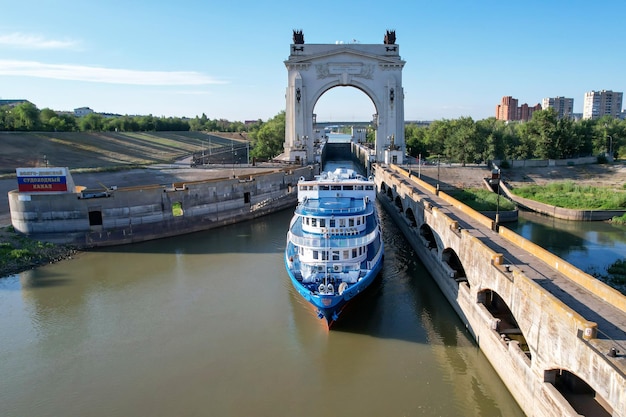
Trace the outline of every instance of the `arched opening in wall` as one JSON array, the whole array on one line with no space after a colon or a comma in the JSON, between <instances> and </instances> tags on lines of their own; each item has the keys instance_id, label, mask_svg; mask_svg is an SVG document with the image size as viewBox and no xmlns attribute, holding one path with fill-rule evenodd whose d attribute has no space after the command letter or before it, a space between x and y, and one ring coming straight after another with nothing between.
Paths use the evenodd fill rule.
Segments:
<instances>
[{"instance_id":1,"label":"arched opening in wall","mask_svg":"<svg viewBox=\"0 0 626 417\"><path fill-rule=\"evenodd\" d=\"M401 196L396 196L395 200L394 201L396 207L398 208L399 212L403 212L404 211L401 198L399 197Z\"/></svg>"},{"instance_id":2,"label":"arched opening in wall","mask_svg":"<svg viewBox=\"0 0 626 417\"><path fill-rule=\"evenodd\" d=\"M412 228L413 227L417 227L417 222L412 209L410 207L406 210L405 214L408 221Z\"/></svg>"},{"instance_id":3,"label":"arched opening in wall","mask_svg":"<svg viewBox=\"0 0 626 417\"><path fill-rule=\"evenodd\" d=\"M465 282L469 286L466 274L462 264L458 256L454 250L450 248L446 248L442 253L442 259L444 267L446 268L451 279L453 279L458 283Z\"/></svg>"},{"instance_id":4,"label":"arched opening in wall","mask_svg":"<svg viewBox=\"0 0 626 417\"><path fill-rule=\"evenodd\" d=\"M391 202L392 200L393 202L393 192L391 188L388 188L387 191L387 196Z\"/></svg>"},{"instance_id":5,"label":"arched opening in wall","mask_svg":"<svg viewBox=\"0 0 626 417\"><path fill-rule=\"evenodd\" d=\"M386 184L383 181L380 186L380 193L386 194L387 188Z\"/></svg>"},{"instance_id":6,"label":"arched opening in wall","mask_svg":"<svg viewBox=\"0 0 626 417\"><path fill-rule=\"evenodd\" d=\"M433 232L431 228L427 223L423 223L419 230L420 237L421 237L424 244L428 249L433 250L437 250L438 248L437 241Z\"/></svg>"},{"instance_id":7,"label":"arched opening in wall","mask_svg":"<svg viewBox=\"0 0 626 417\"><path fill-rule=\"evenodd\" d=\"M365 127L372 127L373 116L376 112L374 104L370 97L360 89L353 86L336 86L324 91L317 101L314 106L315 122L320 123L329 124L341 128L341 125L349 128L352 125L357 125Z\"/></svg>"},{"instance_id":8,"label":"arched opening in wall","mask_svg":"<svg viewBox=\"0 0 626 417\"><path fill-rule=\"evenodd\" d=\"M544 372L544 382L551 383L569 403L574 411L579 415L599 417L609 417L614 414L611 406L601 397L596 392L596 391L583 380L574 374L566 370L560 369L552 369Z\"/></svg>"},{"instance_id":9,"label":"arched opening in wall","mask_svg":"<svg viewBox=\"0 0 626 417\"><path fill-rule=\"evenodd\" d=\"M521 351L530 359L532 359L531 353L525 338L513 314L508 306L499 294L489 289L486 289L478 293L478 302L484 305L494 319L493 330L498 333L502 342L508 345L512 342L515 342Z\"/></svg>"}]
</instances>

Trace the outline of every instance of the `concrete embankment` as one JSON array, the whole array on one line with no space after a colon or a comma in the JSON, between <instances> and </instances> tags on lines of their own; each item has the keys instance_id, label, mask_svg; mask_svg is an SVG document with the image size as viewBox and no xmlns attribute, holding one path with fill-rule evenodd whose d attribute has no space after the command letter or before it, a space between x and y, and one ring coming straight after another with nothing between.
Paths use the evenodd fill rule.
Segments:
<instances>
[{"instance_id":1,"label":"concrete embankment","mask_svg":"<svg viewBox=\"0 0 626 417\"><path fill-rule=\"evenodd\" d=\"M300 177L310 178L319 171L317 166L287 166L280 168L250 172L244 175L196 180L180 180L172 183L125 186L103 184L98 188L92 189L76 184L76 190L58 193L8 192L12 223L17 231L29 237L49 242L71 244L84 248L132 243L204 230L258 217L296 204L297 184Z\"/></svg>"}]
</instances>

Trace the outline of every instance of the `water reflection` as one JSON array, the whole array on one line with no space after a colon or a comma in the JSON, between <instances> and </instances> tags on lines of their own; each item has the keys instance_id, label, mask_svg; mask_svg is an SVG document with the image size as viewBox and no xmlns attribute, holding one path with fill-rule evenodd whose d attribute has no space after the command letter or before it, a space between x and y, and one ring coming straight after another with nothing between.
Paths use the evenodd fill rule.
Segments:
<instances>
[{"instance_id":1,"label":"water reflection","mask_svg":"<svg viewBox=\"0 0 626 417\"><path fill-rule=\"evenodd\" d=\"M386 248L385 264L377 282L351 304L333 330L329 332L313 310L293 289L283 263L284 240L292 212L288 210L257 220L191 235L83 253L72 260L30 271L0 281L0 333L0 415L19 416L88 415L92 416L251 415L408 415L523 416L521 412L446 300L386 214L381 212Z\"/></svg>"},{"instance_id":2,"label":"water reflection","mask_svg":"<svg viewBox=\"0 0 626 417\"><path fill-rule=\"evenodd\" d=\"M518 223L505 224L505 226L558 256L587 273L606 280L609 267L619 261L626 260L626 226L613 224L606 222L581 222L561 220L528 212L520 212L520 217ZM618 287L621 291L626 293L626 286Z\"/></svg>"}]
</instances>

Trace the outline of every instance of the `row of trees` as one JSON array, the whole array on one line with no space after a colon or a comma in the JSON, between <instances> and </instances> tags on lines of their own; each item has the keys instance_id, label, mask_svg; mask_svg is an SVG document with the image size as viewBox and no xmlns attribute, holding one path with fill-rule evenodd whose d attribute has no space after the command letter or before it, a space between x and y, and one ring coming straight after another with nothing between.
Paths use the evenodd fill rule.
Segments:
<instances>
[{"instance_id":1,"label":"row of trees","mask_svg":"<svg viewBox=\"0 0 626 417\"><path fill-rule=\"evenodd\" d=\"M415 157L421 155L424 159L438 156L449 161L463 164L498 159L559 159L612 153L614 157L626 154L626 121L607 116L599 119L574 121L569 119L559 119L552 108L534 112L531 120L527 122L505 122L491 118L475 121L470 117L448 120L437 120L426 126L407 124L405 128L405 140L408 154ZM252 142L251 156L259 158L273 158L282 152L285 139L285 111L281 112L266 122L259 120L254 123L231 122L224 119L209 119L204 113L201 117L185 118L142 116L128 116L108 117L95 113L80 117L47 109L39 110L32 103L26 102L13 107L6 106L0 107L0 131L202 131L225 132L249 132ZM367 136L370 141L374 140L374 131L370 129Z\"/></svg>"},{"instance_id":2,"label":"row of trees","mask_svg":"<svg viewBox=\"0 0 626 417\"><path fill-rule=\"evenodd\" d=\"M534 112L531 120L527 122L506 122L492 118L476 121L469 117L462 117L458 119L433 121L427 128L410 123L405 129L405 140L408 153L413 156L421 155L425 158L439 156L450 161L465 163L487 161L495 159L561 159L612 153L615 158L626 153L626 121L607 116L593 120L581 120L559 119L553 108Z\"/></svg>"},{"instance_id":3,"label":"row of trees","mask_svg":"<svg viewBox=\"0 0 626 417\"><path fill-rule=\"evenodd\" d=\"M604 154L612 152L614 157L626 154L626 121L607 116L599 119L574 121L567 119L559 119L552 108L533 113L532 121L524 122L506 122L491 118L475 121L470 116L451 120L437 120L427 126L412 124L405 125L405 140L408 154L415 157L421 155L423 159L439 157L446 160L463 164L488 161L496 159L561 159ZM285 136L285 112L282 112L259 127L258 131L252 133L254 157L270 158L282 153ZM375 133L372 128L367 135L368 141L374 141Z\"/></svg>"},{"instance_id":4,"label":"row of trees","mask_svg":"<svg viewBox=\"0 0 626 417\"><path fill-rule=\"evenodd\" d=\"M143 131L202 131L225 132L241 132L254 130L258 128L262 122L247 124L220 119L211 120L203 113L201 117L189 118L144 116L121 116L107 117L98 113L92 113L79 117L63 112L57 112L48 108L40 110L30 102L26 102L13 106L0 106L0 131L50 131L61 132L94 131L118 131L122 132Z\"/></svg>"}]
</instances>

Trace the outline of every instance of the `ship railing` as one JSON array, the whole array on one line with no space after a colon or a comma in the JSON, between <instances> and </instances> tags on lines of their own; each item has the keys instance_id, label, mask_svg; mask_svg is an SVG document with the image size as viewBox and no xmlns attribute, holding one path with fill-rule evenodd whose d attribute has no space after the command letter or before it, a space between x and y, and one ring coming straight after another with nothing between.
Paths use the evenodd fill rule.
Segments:
<instances>
[{"instance_id":1,"label":"ship railing","mask_svg":"<svg viewBox=\"0 0 626 417\"><path fill-rule=\"evenodd\" d=\"M344 237L336 238L331 235L330 237L326 238L322 236L318 237L307 237L297 236L288 231L288 239L294 244L301 247L316 248L323 248L330 247L331 249L342 248L349 248L361 246L364 246L372 242L376 239L379 232L377 229L364 236L349 238Z\"/></svg>"},{"instance_id":2,"label":"ship railing","mask_svg":"<svg viewBox=\"0 0 626 417\"><path fill-rule=\"evenodd\" d=\"M335 208L313 207L306 207L306 205L302 203L297 206L296 211L299 214L323 214L327 215L338 214L362 213L368 206L364 205L363 207ZM368 211L363 213L365 215L372 213L373 209L371 206Z\"/></svg>"}]
</instances>

